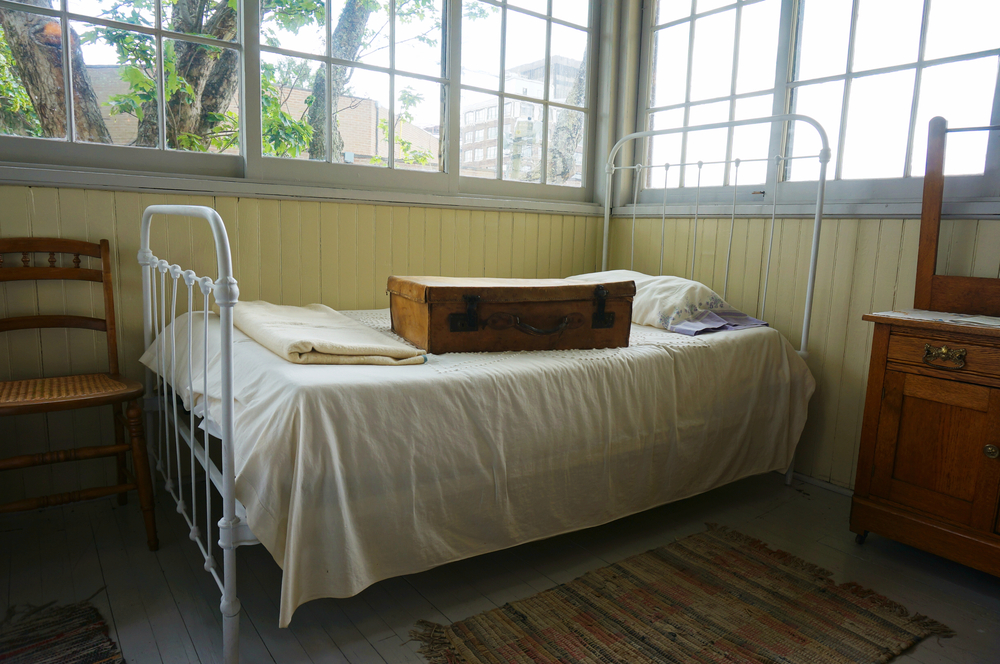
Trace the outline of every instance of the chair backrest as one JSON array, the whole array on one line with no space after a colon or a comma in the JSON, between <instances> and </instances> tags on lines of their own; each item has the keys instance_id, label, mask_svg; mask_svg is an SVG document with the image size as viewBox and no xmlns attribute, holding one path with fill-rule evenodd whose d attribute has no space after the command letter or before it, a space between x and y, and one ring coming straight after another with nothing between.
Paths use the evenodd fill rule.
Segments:
<instances>
[{"instance_id":1,"label":"chair backrest","mask_svg":"<svg viewBox=\"0 0 1000 664\"><path fill-rule=\"evenodd\" d=\"M0 318L0 332L25 329L54 328L80 328L106 332L109 370L113 374L119 374L114 304L109 241L105 240L95 243L59 238L2 238L0 242L0 282L31 280L78 280L103 283L105 319L72 315L37 315ZM89 256L101 259L101 270L81 267L81 256ZM56 254L73 254L73 267L57 267ZM48 254L48 266L32 266L32 255L39 253ZM21 254L19 264L4 265L4 254Z\"/></svg>"}]
</instances>

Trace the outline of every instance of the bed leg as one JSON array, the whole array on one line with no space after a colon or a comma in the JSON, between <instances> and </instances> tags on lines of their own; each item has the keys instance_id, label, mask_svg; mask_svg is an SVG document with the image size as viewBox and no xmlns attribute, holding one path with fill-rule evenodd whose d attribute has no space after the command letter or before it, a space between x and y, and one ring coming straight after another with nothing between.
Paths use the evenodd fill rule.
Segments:
<instances>
[{"instance_id":1,"label":"bed leg","mask_svg":"<svg viewBox=\"0 0 1000 664\"><path fill-rule=\"evenodd\" d=\"M792 461L787 469L784 474L784 482L786 486L791 486L794 472L795 468L795 460L793 455Z\"/></svg>"},{"instance_id":2,"label":"bed leg","mask_svg":"<svg viewBox=\"0 0 1000 664\"><path fill-rule=\"evenodd\" d=\"M223 664L239 664L239 624L241 607L240 602L236 594L236 546L231 546L223 550L223 556L224 590L220 608L223 616Z\"/></svg>"}]
</instances>

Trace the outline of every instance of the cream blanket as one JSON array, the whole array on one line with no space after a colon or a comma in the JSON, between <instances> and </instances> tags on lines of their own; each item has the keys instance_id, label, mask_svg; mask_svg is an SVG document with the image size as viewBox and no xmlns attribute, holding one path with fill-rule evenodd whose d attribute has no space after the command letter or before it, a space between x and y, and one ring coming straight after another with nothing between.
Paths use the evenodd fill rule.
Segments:
<instances>
[{"instance_id":1,"label":"cream blanket","mask_svg":"<svg viewBox=\"0 0 1000 664\"><path fill-rule=\"evenodd\" d=\"M408 365L425 363L426 357L422 351L393 339L322 304L311 304L304 307L277 305L262 301L237 302L233 317L235 327L278 356L290 362L298 364L347 365Z\"/></svg>"}]
</instances>

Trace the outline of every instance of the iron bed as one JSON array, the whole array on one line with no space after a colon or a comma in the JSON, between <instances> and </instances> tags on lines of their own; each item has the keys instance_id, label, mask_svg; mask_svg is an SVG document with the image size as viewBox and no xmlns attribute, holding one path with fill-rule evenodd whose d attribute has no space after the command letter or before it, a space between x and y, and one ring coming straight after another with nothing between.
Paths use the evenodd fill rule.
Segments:
<instances>
[{"instance_id":1,"label":"iron bed","mask_svg":"<svg viewBox=\"0 0 1000 664\"><path fill-rule=\"evenodd\" d=\"M144 338L146 349L157 348L155 366L147 372L147 426L150 456L189 527L190 537L199 546L208 571L222 592L223 660L229 664L239 662L239 624L240 604L236 591L236 547L260 542L250 528L246 507L236 499L234 352L233 308L239 297L226 229L218 213L207 207L158 205L149 207L143 212L138 259L142 270ZM155 256L149 248L150 226L154 215L177 215L199 218L210 224L216 249L218 279L214 281ZM821 136L820 171L801 347L797 355L806 355L824 192L826 166L830 153L824 129L811 118L795 115L777 116L678 129L638 132L622 138L611 151L607 164L608 192L615 172L624 168L640 173L649 166L614 166L615 155L629 141L667 134L767 123L801 121L813 126ZM218 547L222 554L222 570L218 570L212 538L198 526L203 513L205 524L212 524L213 490L221 494L222 509L218 519ZM200 408L196 402L195 329L192 321L200 309L195 307L197 293L201 295L200 313L204 322L197 331L202 345L200 394L204 395ZM610 195L605 210L603 269L607 269L610 216ZM187 288L187 324L180 323L177 314L178 291ZM210 332L211 298L218 307L218 330ZM176 342L185 335L187 352L179 358ZM209 403L210 384L219 397L216 411ZM187 413L177 391L186 385L188 398ZM181 480L183 462L191 480L188 488ZM186 361L187 370L178 382L178 363ZM210 368L210 344L218 349ZM181 327L166 331L176 320ZM182 441L188 449L182 456Z\"/></svg>"}]
</instances>

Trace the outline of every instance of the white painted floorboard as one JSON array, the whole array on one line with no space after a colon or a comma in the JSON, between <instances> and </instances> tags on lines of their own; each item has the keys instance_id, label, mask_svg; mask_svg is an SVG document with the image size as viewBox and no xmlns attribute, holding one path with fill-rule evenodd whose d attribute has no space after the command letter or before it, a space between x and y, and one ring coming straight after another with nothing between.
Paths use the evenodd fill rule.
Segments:
<instances>
[{"instance_id":1,"label":"white painted floorboard","mask_svg":"<svg viewBox=\"0 0 1000 664\"><path fill-rule=\"evenodd\" d=\"M823 488L798 482L789 489L777 473L750 478L699 496L598 527L447 565L427 572L384 581L351 598L317 600L299 608L288 630L276 627L281 571L261 546L239 549L239 592L242 603L241 648L244 663L401 664L422 661L408 633L418 619L447 623L523 598L615 561L703 530L707 521L727 525L831 570L838 582L855 581L948 625L959 633L955 639L928 639L895 661L905 664L1000 664L1000 580L873 534L859 547L847 527L851 499ZM222 644L218 592L181 520L161 492L157 512L161 549L154 554L146 549L141 516L134 495L123 508L113 498L21 514L0 515L0 604L14 605L76 602L89 597L109 622L112 637L120 644L128 664L218 662Z\"/></svg>"}]
</instances>

